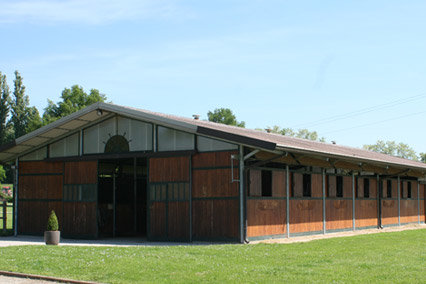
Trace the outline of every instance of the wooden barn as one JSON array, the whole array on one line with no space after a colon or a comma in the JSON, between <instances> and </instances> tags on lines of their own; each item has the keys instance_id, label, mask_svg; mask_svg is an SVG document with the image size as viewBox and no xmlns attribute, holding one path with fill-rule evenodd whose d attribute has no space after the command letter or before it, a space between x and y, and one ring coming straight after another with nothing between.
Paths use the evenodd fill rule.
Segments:
<instances>
[{"instance_id":1,"label":"wooden barn","mask_svg":"<svg viewBox=\"0 0 426 284\"><path fill-rule=\"evenodd\" d=\"M12 144L0 146L0 162L14 165L16 177L15 212L15 229L17 234L39 235L43 233L50 210L54 209L58 216L62 236L74 238L97 238L131 236L152 240L191 241L199 240L243 242L249 240L323 233L364 228L377 228L413 223L425 223L425 190L426 164L350 147L311 141L192 119L179 117L105 103L97 103L17 139Z\"/></svg>"}]
</instances>

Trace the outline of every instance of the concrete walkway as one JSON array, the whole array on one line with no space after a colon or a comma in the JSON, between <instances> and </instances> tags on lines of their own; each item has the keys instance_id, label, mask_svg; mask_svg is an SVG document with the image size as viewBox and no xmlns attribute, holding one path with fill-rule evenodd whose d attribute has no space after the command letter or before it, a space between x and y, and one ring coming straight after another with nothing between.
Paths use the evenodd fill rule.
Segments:
<instances>
[{"instance_id":1,"label":"concrete walkway","mask_svg":"<svg viewBox=\"0 0 426 284\"><path fill-rule=\"evenodd\" d=\"M69 239L61 239L60 246L116 246L121 247L144 246L168 246L191 245L204 245L219 244L221 243L199 242L186 243L170 242L150 242L140 238L116 238L112 239L87 240ZM251 241L250 244L263 243L286 243L305 242L320 239L368 234L390 232L418 229L426 229L426 224L412 224L400 226L386 227L383 229L369 229L331 233L315 235L276 239L272 239L257 241ZM29 245L44 245L44 241L42 236L24 236L20 235L16 237L0 237L0 247Z\"/></svg>"}]
</instances>

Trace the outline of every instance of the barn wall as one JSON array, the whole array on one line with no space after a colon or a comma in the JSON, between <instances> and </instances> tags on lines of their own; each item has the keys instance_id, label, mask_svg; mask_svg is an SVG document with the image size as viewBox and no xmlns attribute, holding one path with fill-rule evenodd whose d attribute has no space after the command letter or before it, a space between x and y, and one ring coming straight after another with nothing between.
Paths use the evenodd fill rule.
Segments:
<instances>
[{"instance_id":1,"label":"barn wall","mask_svg":"<svg viewBox=\"0 0 426 284\"><path fill-rule=\"evenodd\" d=\"M239 182L231 182L231 155L238 153L235 151L223 151L221 152L214 152L198 153L192 157L192 232L194 240L237 240L239 236ZM239 179L238 162L234 160L234 179Z\"/></svg>"},{"instance_id":2,"label":"barn wall","mask_svg":"<svg viewBox=\"0 0 426 284\"><path fill-rule=\"evenodd\" d=\"M352 183L352 176L342 176L343 188L343 197L336 197L337 191L337 184L336 180L337 176L331 175L327 175L326 179L328 183L328 196L326 200L326 230L339 230L351 228L353 227Z\"/></svg>"},{"instance_id":3,"label":"barn wall","mask_svg":"<svg viewBox=\"0 0 426 284\"><path fill-rule=\"evenodd\" d=\"M289 218L290 227L289 229L291 234L296 233L315 232L323 230L323 222L322 179L322 174L311 174L311 197L303 197L303 174L294 172L290 176L290 182L293 188L289 203L290 204L289 213L290 211Z\"/></svg>"},{"instance_id":4,"label":"barn wall","mask_svg":"<svg viewBox=\"0 0 426 284\"><path fill-rule=\"evenodd\" d=\"M40 161L19 162L19 175L18 179L19 184L18 213L18 234L42 234L46 230L47 220L51 210L55 210L59 223L59 229L63 229L62 200L63 170L63 163L57 162L53 163Z\"/></svg>"},{"instance_id":5,"label":"barn wall","mask_svg":"<svg viewBox=\"0 0 426 284\"><path fill-rule=\"evenodd\" d=\"M393 225L398 225L398 185L397 180L388 180L391 181L391 197L387 196L387 185L388 179L383 179L381 206L382 214L382 226Z\"/></svg>"},{"instance_id":6,"label":"barn wall","mask_svg":"<svg viewBox=\"0 0 426 284\"><path fill-rule=\"evenodd\" d=\"M148 228L149 226L148 237L151 240L189 241L190 237L190 214L189 210L190 198L189 194L190 172L190 156L180 156L174 157L149 158L149 187Z\"/></svg>"},{"instance_id":7,"label":"barn wall","mask_svg":"<svg viewBox=\"0 0 426 284\"><path fill-rule=\"evenodd\" d=\"M64 188L72 188L69 193L64 193L63 210L63 217L64 215L62 235L66 237L87 238L97 238L97 183L98 179L97 168L97 161L77 161L75 162L64 162Z\"/></svg>"}]
</instances>

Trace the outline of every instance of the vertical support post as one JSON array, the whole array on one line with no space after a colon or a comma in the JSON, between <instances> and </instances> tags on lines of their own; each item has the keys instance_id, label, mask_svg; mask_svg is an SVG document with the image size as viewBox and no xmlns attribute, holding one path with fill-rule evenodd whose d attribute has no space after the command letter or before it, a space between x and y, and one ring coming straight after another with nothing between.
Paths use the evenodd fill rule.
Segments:
<instances>
[{"instance_id":1,"label":"vertical support post","mask_svg":"<svg viewBox=\"0 0 426 284\"><path fill-rule=\"evenodd\" d=\"M15 169L14 176L15 182L13 192L14 190L14 202L15 200L13 211L14 209L14 235L16 238L18 231L18 198L19 178L19 162L18 158L16 158L15 163Z\"/></svg>"},{"instance_id":2,"label":"vertical support post","mask_svg":"<svg viewBox=\"0 0 426 284\"><path fill-rule=\"evenodd\" d=\"M323 167L322 172L322 197L323 205L322 203L323 209L323 234L326 234L326 196L325 183L326 177L325 173L325 169Z\"/></svg>"},{"instance_id":3,"label":"vertical support post","mask_svg":"<svg viewBox=\"0 0 426 284\"><path fill-rule=\"evenodd\" d=\"M400 215L401 215L400 212L400 196L401 198L400 189L401 191L400 186L400 176L398 176L397 181L398 197L398 223L399 227L401 224Z\"/></svg>"},{"instance_id":4,"label":"vertical support post","mask_svg":"<svg viewBox=\"0 0 426 284\"><path fill-rule=\"evenodd\" d=\"M290 183L289 178L290 177L289 172L289 167L290 166L286 165L286 218L287 234L287 238L291 237L290 236L290 208L289 199L290 191L289 187Z\"/></svg>"},{"instance_id":5,"label":"vertical support post","mask_svg":"<svg viewBox=\"0 0 426 284\"><path fill-rule=\"evenodd\" d=\"M5 201L3 202L2 203L2 207L3 219L2 217L3 233L7 232L6 231L7 219L7 202Z\"/></svg>"},{"instance_id":6,"label":"vertical support post","mask_svg":"<svg viewBox=\"0 0 426 284\"><path fill-rule=\"evenodd\" d=\"M81 128L79 136L79 156L82 156L83 154L83 131Z\"/></svg>"},{"instance_id":7,"label":"vertical support post","mask_svg":"<svg viewBox=\"0 0 426 284\"><path fill-rule=\"evenodd\" d=\"M189 200L189 241L192 242L193 221L192 210L192 155L190 155L189 160Z\"/></svg>"},{"instance_id":8,"label":"vertical support post","mask_svg":"<svg viewBox=\"0 0 426 284\"><path fill-rule=\"evenodd\" d=\"M420 196L419 198L420 190L420 182L418 179L417 184L417 199L418 203L417 201L418 205L418 224L420 224Z\"/></svg>"},{"instance_id":9,"label":"vertical support post","mask_svg":"<svg viewBox=\"0 0 426 284\"><path fill-rule=\"evenodd\" d=\"M382 193L383 189L381 185L379 174L378 173L376 177L377 179L377 215L377 219L378 223L377 224L379 229L382 228L381 211L381 201Z\"/></svg>"},{"instance_id":10,"label":"vertical support post","mask_svg":"<svg viewBox=\"0 0 426 284\"><path fill-rule=\"evenodd\" d=\"M113 237L117 236L116 235L116 176L115 169L114 169L113 173L112 177L113 175Z\"/></svg>"},{"instance_id":11,"label":"vertical support post","mask_svg":"<svg viewBox=\"0 0 426 284\"><path fill-rule=\"evenodd\" d=\"M158 151L157 148L158 143L157 138L157 126L155 123L153 126L153 152L157 152Z\"/></svg>"},{"instance_id":12,"label":"vertical support post","mask_svg":"<svg viewBox=\"0 0 426 284\"><path fill-rule=\"evenodd\" d=\"M353 171L352 173L352 221L353 231L357 230L356 229L356 225L355 208L355 204L356 206L355 199L355 175Z\"/></svg>"},{"instance_id":13,"label":"vertical support post","mask_svg":"<svg viewBox=\"0 0 426 284\"><path fill-rule=\"evenodd\" d=\"M133 159L133 174L134 172L133 181L133 188L134 194L133 199L134 197L134 231L136 234L137 230L137 159L135 156Z\"/></svg>"},{"instance_id":14,"label":"vertical support post","mask_svg":"<svg viewBox=\"0 0 426 284\"><path fill-rule=\"evenodd\" d=\"M239 219L240 227L240 243L244 243L245 239L244 224L244 184L243 180L244 170L244 156L243 147L241 144L239 147L239 192L240 196L239 205L240 210L239 214L240 220ZM232 159L231 162L233 163Z\"/></svg>"}]
</instances>

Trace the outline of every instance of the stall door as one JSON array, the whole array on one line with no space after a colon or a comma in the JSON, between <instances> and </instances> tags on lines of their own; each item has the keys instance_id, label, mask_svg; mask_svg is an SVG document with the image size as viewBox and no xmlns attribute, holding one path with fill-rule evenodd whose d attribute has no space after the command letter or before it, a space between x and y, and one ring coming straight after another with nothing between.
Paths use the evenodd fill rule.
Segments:
<instances>
[{"instance_id":1,"label":"stall door","mask_svg":"<svg viewBox=\"0 0 426 284\"><path fill-rule=\"evenodd\" d=\"M189 241L190 220L189 216L190 182L190 156L182 157L149 158L149 181L148 204L149 208L148 225L148 239L153 240L184 241Z\"/></svg>"}]
</instances>

